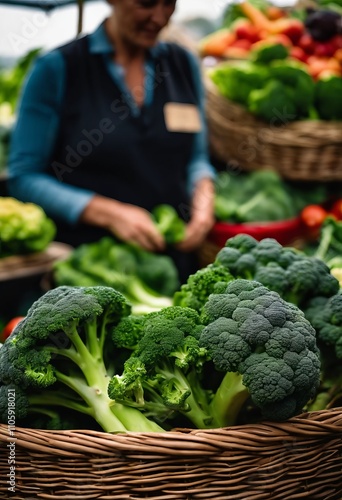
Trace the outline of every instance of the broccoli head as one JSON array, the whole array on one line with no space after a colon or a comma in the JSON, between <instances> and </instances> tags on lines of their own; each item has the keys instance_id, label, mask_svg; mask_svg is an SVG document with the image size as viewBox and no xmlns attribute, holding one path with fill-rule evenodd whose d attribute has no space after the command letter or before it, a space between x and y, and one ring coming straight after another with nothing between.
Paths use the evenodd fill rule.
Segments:
<instances>
[{"instance_id":1,"label":"broccoli head","mask_svg":"<svg viewBox=\"0 0 342 500\"><path fill-rule=\"evenodd\" d=\"M292 121L298 119L297 110L294 101L294 94L292 89L284 85L280 81L274 80L269 80L262 89L256 89L251 92L248 99L248 110L261 119L274 125L278 123L278 121L284 119L288 121Z\"/></svg>"},{"instance_id":2,"label":"broccoli head","mask_svg":"<svg viewBox=\"0 0 342 500\"><path fill-rule=\"evenodd\" d=\"M156 421L164 421L166 413L170 419L173 411L184 415L191 423L200 428L207 427L213 419L206 412L209 395L202 387L201 382L203 367L208 358L206 349L199 345L199 337L203 327L200 321L200 316L195 310L186 307L174 306L146 315L141 338L131 356L125 363L123 373L113 377L109 384L108 391L110 397L118 402L137 408L148 415L152 415Z\"/></svg>"},{"instance_id":3,"label":"broccoli head","mask_svg":"<svg viewBox=\"0 0 342 500\"><path fill-rule=\"evenodd\" d=\"M150 421L137 410L118 405L108 397L107 391L108 383L115 368L115 349L111 335L112 330L122 318L130 314L131 308L124 295L110 287L71 287L63 286L51 290L33 303L24 320L19 323L0 351L0 386L11 386L24 389L23 404L17 404L18 420L26 413L36 413L49 407L70 409L90 417L106 431L147 430L162 430L155 423Z\"/></svg>"},{"instance_id":4,"label":"broccoli head","mask_svg":"<svg viewBox=\"0 0 342 500\"><path fill-rule=\"evenodd\" d=\"M249 397L260 410L263 416L275 420L284 420L300 412L308 401L315 396L320 380L320 358L315 336L315 330L298 307L285 301L275 292L271 291L260 283L249 280L238 279L229 283L225 293L210 296L203 309L202 320L206 326L201 333L200 345L206 349L216 369L224 373L223 379L210 404L212 413L218 426L232 425L236 420L243 404Z\"/></svg>"},{"instance_id":5,"label":"broccoli head","mask_svg":"<svg viewBox=\"0 0 342 500\"><path fill-rule=\"evenodd\" d=\"M218 253L213 265L225 266L234 278L247 279L258 281L271 290L280 294L283 299L302 308L312 298L316 296L331 297L339 291L339 282L332 274L328 266L319 258L307 256L304 252L290 247L284 247L273 238L266 238L259 241L247 234L239 234L238 236L228 239L224 247Z\"/></svg>"},{"instance_id":6,"label":"broccoli head","mask_svg":"<svg viewBox=\"0 0 342 500\"><path fill-rule=\"evenodd\" d=\"M217 65L209 72L209 76L217 87L221 95L233 101L246 106L250 94L253 90L262 88L269 77L268 70L266 66L254 64L249 61L222 63Z\"/></svg>"},{"instance_id":7,"label":"broccoli head","mask_svg":"<svg viewBox=\"0 0 342 500\"><path fill-rule=\"evenodd\" d=\"M315 88L315 106L321 119L326 120L342 120L342 105L340 97L342 92L342 80L340 76L334 75L324 76L320 77L316 83Z\"/></svg>"},{"instance_id":8,"label":"broccoli head","mask_svg":"<svg viewBox=\"0 0 342 500\"><path fill-rule=\"evenodd\" d=\"M318 342L333 347L336 355L338 359L342 359L342 294L339 293L329 298L319 297L314 299L310 302L305 310L305 314L307 318L311 323L315 329L317 334Z\"/></svg>"}]
</instances>

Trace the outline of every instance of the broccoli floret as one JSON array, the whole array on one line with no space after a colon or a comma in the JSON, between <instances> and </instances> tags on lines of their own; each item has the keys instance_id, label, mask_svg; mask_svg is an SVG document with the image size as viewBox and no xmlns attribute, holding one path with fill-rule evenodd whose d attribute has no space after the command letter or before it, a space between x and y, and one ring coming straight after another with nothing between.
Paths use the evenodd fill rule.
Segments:
<instances>
[{"instance_id":1,"label":"broccoli floret","mask_svg":"<svg viewBox=\"0 0 342 500\"><path fill-rule=\"evenodd\" d=\"M280 81L274 80L269 80L262 89L255 89L249 94L248 103L248 110L261 119L274 125L276 125L280 120L293 121L298 119L297 109L294 100L294 90L284 85Z\"/></svg>"},{"instance_id":2,"label":"broccoli floret","mask_svg":"<svg viewBox=\"0 0 342 500\"><path fill-rule=\"evenodd\" d=\"M180 290L175 292L173 299L174 306L190 307L200 312L203 306L211 293L219 293L225 289L228 282L234 278L225 266L217 264L216 265L210 264L189 276L187 282L181 286Z\"/></svg>"},{"instance_id":3,"label":"broccoli floret","mask_svg":"<svg viewBox=\"0 0 342 500\"><path fill-rule=\"evenodd\" d=\"M249 397L260 410L263 417L275 420L284 420L300 412L308 401L313 398L319 385L320 375L320 358L315 336L315 330L298 307L283 300L277 293L254 281L238 279L229 283L224 294L210 296L203 309L202 320L207 326L203 329L200 339L200 345L207 349L216 369L225 374L210 404L210 410L218 427L235 424L243 405Z\"/></svg>"},{"instance_id":4,"label":"broccoli floret","mask_svg":"<svg viewBox=\"0 0 342 500\"><path fill-rule=\"evenodd\" d=\"M174 410L183 415L195 426L201 428L210 426L212 418L206 411L208 406L209 392L202 388L201 381L202 367L208 359L206 349L200 347L198 338L203 327L200 322L200 317L195 310L188 308L175 306L150 314L146 319L143 330L143 335L131 357L126 363L122 375L114 377L109 384L109 396L122 404L138 408L158 421L163 421L167 410L170 418Z\"/></svg>"},{"instance_id":5,"label":"broccoli floret","mask_svg":"<svg viewBox=\"0 0 342 500\"><path fill-rule=\"evenodd\" d=\"M261 89L269 77L267 66L253 64L248 61L241 61L243 62L223 63L217 65L209 72L209 76L217 87L221 95L233 101L246 106L247 104L250 93L255 89Z\"/></svg>"},{"instance_id":6,"label":"broccoli floret","mask_svg":"<svg viewBox=\"0 0 342 500\"><path fill-rule=\"evenodd\" d=\"M162 430L158 425L148 419L138 410L117 404L108 397L107 391L108 383L115 368L115 361L112 354L115 350L111 336L111 331L120 320L131 312L131 307L123 295L110 287L65 287L52 289L36 301L29 310L24 320L19 323L0 351L0 386L14 386L25 391L22 402L16 402L16 411L19 419L27 412L50 407L67 408L91 417L106 431L149 430Z\"/></svg>"},{"instance_id":7,"label":"broccoli floret","mask_svg":"<svg viewBox=\"0 0 342 500\"><path fill-rule=\"evenodd\" d=\"M178 290L180 286L180 280L178 271L172 259L167 255L153 253L145 250L139 247L134 247L133 249L137 262L137 275L144 283L154 291L163 296L172 297L176 290Z\"/></svg>"},{"instance_id":8,"label":"broccoli floret","mask_svg":"<svg viewBox=\"0 0 342 500\"><path fill-rule=\"evenodd\" d=\"M292 95L294 104L296 107L296 112L299 117L308 117L313 106L314 102L314 94L315 84L311 75L309 74L305 65L298 61L293 61L288 60L284 61L273 61L269 66L270 77L280 82L294 91Z\"/></svg>"},{"instance_id":9,"label":"broccoli floret","mask_svg":"<svg viewBox=\"0 0 342 500\"><path fill-rule=\"evenodd\" d=\"M342 92L342 80L340 76L334 75L330 75L326 77L320 77L315 86L315 95L314 99L316 108L321 119L326 120L342 120L342 105L340 97Z\"/></svg>"},{"instance_id":10,"label":"broccoli floret","mask_svg":"<svg viewBox=\"0 0 342 500\"><path fill-rule=\"evenodd\" d=\"M147 315L145 314L138 315L134 314L130 314L129 316L124 316L120 321L113 329L112 334L112 338L115 346L119 348L123 348L133 350L136 348L138 342L141 338L143 333L143 327L145 323Z\"/></svg>"},{"instance_id":11,"label":"broccoli floret","mask_svg":"<svg viewBox=\"0 0 342 500\"><path fill-rule=\"evenodd\" d=\"M281 267L277 262L270 262L265 265L258 267L254 275L254 280L261 283L268 288L278 293L283 297L286 292L288 283L286 270Z\"/></svg>"},{"instance_id":12,"label":"broccoli floret","mask_svg":"<svg viewBox=\"0 0 342 500\"><path fill-rule=\"evenodd\" d=\"M342 294L339 293L329 298L325 298L321 297L312 299L305 311L306 316L316 330L318 341L329 346L332 346L338 359L342 359Z\"/></svg>"},{"instance_id":13,"label":"broccoli floret","mask_svg":"<svg viewBox=\"0 0 342 500\"><path fill-rule=\"evenodd\" d=\"M169 244L174 244L179 242L183 240L185 236L185 231L186 225L184 220L180 218L175 208L170 205L165 204L161 204L154 207L151 213L154 222L158 230L164 237L165 241Z\"/></svg>"},{"instance_id":14,"label":"broccoli floret","mask_svg":"<svg viewBox=\"0 0 342 500\"><path fill-rule=\"evenodd\" d=\"M300 307L304 307L306 302L315 296L323 296L327 297L335 295L339 289L339 282L331 273L329 267L320 259L308 256L300 250L284 247L273 238L266 238L259 241L247 235L239 235L227 240L226 245L218 252L214 264L223 265L236 278L248 279L257 281L268 287L270 290L278 292L284 300L291 302Z\"/></svg>"},{"instance_id":15,"label":"broccoli floret","mask_svg":"<svg viewBox=\"0 0 342 500\"><path fill-rule=\"evenodd\" d=\"M289 51L287 47L283 44L279 43L269 42L266 40L258 43L255 47L251 49L250 54L250 60L256 63L260 63L267 64L273 61L277 60L281 60L287 58Z\"/></svg>"}]
</instances>

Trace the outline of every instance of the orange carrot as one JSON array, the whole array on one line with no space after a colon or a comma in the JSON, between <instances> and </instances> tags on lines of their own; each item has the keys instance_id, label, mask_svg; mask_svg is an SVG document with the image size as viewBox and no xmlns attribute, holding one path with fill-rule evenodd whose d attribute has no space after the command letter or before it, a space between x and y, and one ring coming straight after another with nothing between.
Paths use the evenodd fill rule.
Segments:
<instances>
[{"instance_id":1,"label":"orange carrot","mask_svg":"<svg viewBox=\"0 0 342 500\"><path fill-rule=\"evenodd\" d=\"M263 12L253 5L247 1L244 1L240 4L240 8L245 16L253 23L253 25L261 30L271 31L272 25L274 21L271 21Z\"/></svg>"}]
</instances>

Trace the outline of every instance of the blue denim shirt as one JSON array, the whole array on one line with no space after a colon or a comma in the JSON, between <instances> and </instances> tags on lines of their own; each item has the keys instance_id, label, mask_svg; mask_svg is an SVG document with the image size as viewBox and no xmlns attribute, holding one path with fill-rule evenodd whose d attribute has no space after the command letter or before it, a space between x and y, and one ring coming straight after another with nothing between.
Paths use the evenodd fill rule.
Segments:
<instances>
[{"instance_id":1,"label":"blue denim shirt","mask_svg":"<svg viewBox=\"0 0 342 500\"><path fill-rule=\"evenodd\" d=\"M18 117L12 134L8 168L8 190L10 195L22 201L29 201L40 205L49 216L73 224L77 222L82 212L95 193L91 191L68 185L47 174L46 169L55 145L60 119L60 111L65 89L66 71L62 55L58 48L38 58L23 88L18 111ZM197 181L204 177L215 178L215 170L210 163L208 155L204 108L204 93L199 66L195 57L189 53L194 79L198 84L198 91L201 96L201 115L203 124L201 132L196 134L192 157L188 169L188 188L191 193ZM108 39L103 22L89 38L91 53L103 54L108 71L122 92L130 106L132 113L138 114L140 111L126 86L122 67L112 61L113 47ZM161 42L151 49L145 65L145 106L153 104L153 88L154 68L153 59L165 48L165 44Z\"/></svg>"}]
</instances>

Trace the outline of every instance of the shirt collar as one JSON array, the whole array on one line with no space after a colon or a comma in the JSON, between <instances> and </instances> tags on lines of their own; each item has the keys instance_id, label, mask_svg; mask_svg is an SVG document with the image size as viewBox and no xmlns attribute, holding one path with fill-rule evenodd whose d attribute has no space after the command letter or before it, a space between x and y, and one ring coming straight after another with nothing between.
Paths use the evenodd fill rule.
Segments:
<instances>
[{"instance_id":1,"label":"shirt collar","mask_svg":"<svg viewBox=\"0 0 342 500\"><path fill-rule=\"evenodd\" d=\"M95 31L89 35L89 43L90 53L97 54L112 54L115 50L107 35L104 24L106 24L104 20ZM165 52L166 48L166 42L158 42L155 46L149 49L149 55L154 59L158 57Z\"/></svg>"}]
</instances>

